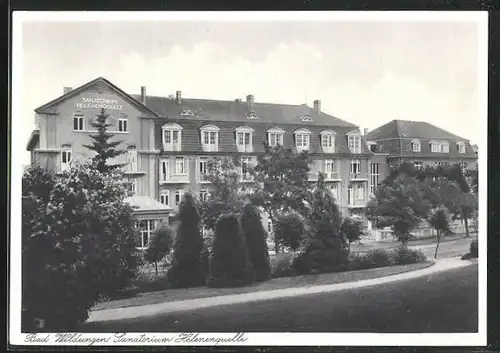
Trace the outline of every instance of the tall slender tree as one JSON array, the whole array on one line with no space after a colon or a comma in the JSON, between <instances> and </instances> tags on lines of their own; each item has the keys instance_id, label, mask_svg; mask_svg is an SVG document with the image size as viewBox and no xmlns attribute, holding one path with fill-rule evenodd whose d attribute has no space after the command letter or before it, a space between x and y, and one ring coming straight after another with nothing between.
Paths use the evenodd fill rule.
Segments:
<instances>
[{"instance_id":1,"label":"tall slender tree","mask_svg":"<svg viewBox=\"0 0 500 353\"><path fill-rule=\"evenodd\" d=\"M107 122L109 116L103 107L100 112L96 116L96 121L91 124L98 132L95 134L91 134L92 143L83 146L97 154L92 158L99 172L103 173L118 169L124 166L126 164L116 164L110 165L106 163L111 159L126 153L126 151L117 148L123 141L109 141L115 136L108 132L108 127L113 126Z\"/></svg>"}]
</instances>

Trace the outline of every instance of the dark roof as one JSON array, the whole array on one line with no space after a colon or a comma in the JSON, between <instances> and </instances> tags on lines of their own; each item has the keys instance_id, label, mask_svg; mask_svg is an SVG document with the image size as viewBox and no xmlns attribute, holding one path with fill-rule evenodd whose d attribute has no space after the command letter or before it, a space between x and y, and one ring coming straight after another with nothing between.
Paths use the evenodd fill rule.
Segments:
<instances>
[{"instance_id":1,"label":"dark roof","mask_svg":"<svg viewBox=\"0 0 500 353\"><path fill-rule=\"evenodd\" d=\"M343 127L355 129L358 126L322 112L318 115L314 108L304 105L296 105L254 102L250 110L246 101L229 101L202 99L182 98L180 103L177 103L174 98L151 96L146 96L145 105L162 117L173 118L177 118L183 110L189 110L195 114L195 116L181 116L180 119L201 119L205 121L234 122L244 122L253 121L265 123L280 124L297 124L307 126L315 125L320 126ZM248 119L247 116L251 110L255 113L258 119ZM306 115L310 116L313 121L302 122L301 118ZM140 95L132 95L135 99L140 100Z\"/></svg>"},{"instance_id":2,"label":"dark roof","mask_svg":"<svg viewBox=\"0 0 500 353\"><path fill-rule=\"evenodd\" d=\"M109 87L120 95L126 100L139 109L155 116L156 116L156 113L141 103L141 101L134 98L106 79L102 77L99 77L78 87L35 109L35 112L41 114L46 113L50 113L50 108L56 104L81 92L94 85L99 84L103 84Z\"/></svg>"},{"instance_id":3,"label":"dark roof","mask_svg":"<svg viewBox=\"0 0 500 353\"><path fill-rule=\"evenodd\" d=\"M28 141L26 148L27 151L30 151L34 149L39 140L39 130L37 129L35 130L33 130Z\"/></svg>"},{"instance_id":4,"label":"dark roof","mask_svg":"<svg viewBox=\"0 0 500 353\"><path fill-rule=\"evenodd\" d=\"M326 128L318 126L304 126L300 124L286 124L288 125L269 123L264 123L254 120L252 121L245 121L245 125L237 121L228 121L223 124L216 124L219 128L219 153L233 153L237 152L235 129L240 126L246 126L254 129L253 140L254 153L260 153L264 152L264 148L263 144L267 139L267 130L272 128L279 127L284 131L284 139L283 144L285 148L291 148L296 151L294 136L294 130L304 127L311 132L310 148L309 152L314 154L323 152L320 139L320 133ZM182 134L182 151L199 153L203 152L200 140L200 128L205 125L213 123L210 119L193 118L189 119L181 119L181 116L176 118L161 118L155 119L155 134L156 148L162 150L162 125L169 123L175 123L181 125L183 129ZM351 127L341 127L333 129L336 133L335 144L335 155L351 155L347 141L347 133L353 130ZM365 143L362 143L362 154L359 156L372 155Z\"/></svg>"},{"instance_id":5,"label":"dark roof","mask_svg":"<svg viewBox=\"0 0 500 353\"><path fill-rule=\"evenodd\" d=\"M452 134L445 130L426 122L417 121L393 120L368 133L365 139L374 141L395 138L413 138L434 140L468 141L468 140L456 135Z\"/></svg>"}]
</instances>

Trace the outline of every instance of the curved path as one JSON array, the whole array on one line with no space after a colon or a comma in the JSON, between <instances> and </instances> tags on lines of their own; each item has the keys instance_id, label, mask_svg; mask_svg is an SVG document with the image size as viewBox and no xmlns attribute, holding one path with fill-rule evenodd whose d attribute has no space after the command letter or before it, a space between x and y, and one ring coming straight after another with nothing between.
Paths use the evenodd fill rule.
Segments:
<instances>
[{"instance_id":1,"label":"curved path","mask_svg":"<svg viewBox=\"0 0 500 353\"><path fill-rule=\"evenodd\" d=\"M472 263L468 261L464 261L459 258L449 258L445 259L438 259L434 265L424 269L378 278L353 282L283 289L213 297L175 301L141 306L102 310L91 312L87 323L107 322L131 319L152 317L160 315L190 311L218 306L256 302L283 298L287 298L341 291L385 284L393 282L413 279L463 267L470 266Z\"/></svg>"}]
</instances>

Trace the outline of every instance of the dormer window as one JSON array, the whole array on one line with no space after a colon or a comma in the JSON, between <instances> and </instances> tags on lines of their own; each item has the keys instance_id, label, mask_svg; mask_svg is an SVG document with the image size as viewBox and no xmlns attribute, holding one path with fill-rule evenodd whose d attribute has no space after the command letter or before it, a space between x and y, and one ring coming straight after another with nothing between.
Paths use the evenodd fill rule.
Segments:
<instances>
[{"instance_id":1,"label":"dormer window","mask_svg":"<svg viewBox=\"0 0 500 353\"><path fill-rule=\"evenodd\" d=\"M181 151L181 133L183 128L177 124L167 124L162 126L162 131L163 149L166 151Z\"/></svg>"},{"instance_id":2,"label":"dormer window","mask_svg":"<svg viewBox=\"0 0 500 353\"><path fill-rule=\"evenodd\" d=\"M73 130L76 131L83 131L84 129L84 118L83 114L79 113L75 113L73 116Z\"/></svg>"},{"instance_id":3,"label":"dormer window","mask_svg":"<svg viewBox=\"0 0 500 353\"><path fill-rule=\"evenodd\" d=\"M449 153L449 143L444 141L440 143L440 152L443 153Z\"/></svg>"},{"instance_id":4,"label":"dormer window","mask_svg":"<svg viewBox=\"0 0 500 353\"><path fill-rule=\"evenodd\" d=\"M307 115L305 115L301 117L301 121L304 122L311 122L314 120L310 117L312 116Z\"/></svg>"},{"instance_id":5,"label":"dormer window","mask_svg":"<svg viewBox=\"0 0 500 353\"><path fill-rule=\"evenodd\" d=\"M351 153L354 154L360 154L362 150L361 147L361 136L359 132L355 131L356 132L351 132L347 134L348 143L348 147Z\"/></svg>"},{"instance_id":6,"label":"dormer window","mask_svg":"<svg viewBox=\"0 0 500 353\"><path fill-rule=\"evenodd\" d=\"M431 141L429 144L431 145L431 152L440 152L440 148L439 143L435 141Z\"/></svg>"},{"instance_id":7,"label":"dormer window","mask_svg":"<svg viewBox=\"0 0 500 353\"><path fill-rule=\"evenodd\" d=\"M184 110L179 114L182 116L194 116L195 114L190 110Z\"/></svg>"},{"instance_id":8,"label":"dormer window","mask_svg":"<svg viewBox=\"0 0 500 353\"><path fill-rule=\"evenodd\" d=\"M200 128L201 134L201 143L203 151L208 152L218 152L219 130L220 130L217 126L213 125L206 125Z\"/></svg>"},{"instance_id":9,"label":"dormer window","mask_svg":"<svg viewBox=\"0 0 500 353\"><path fill-rule=\"evenodd\" d=\"M321 139L321 143L323 150L323 152L328 153L334 153L335 151L335 137L336 133L334 131L330 130L323 130L320 135Z\"/></svg>"},{"instance_id":10,"label":"dormer window","mask_svg":"<svg viewBox=\"0 0 500 353\"><path fill-rule=\"evenodd\" d=\"M413 140L411 143L412 147L412 151L415 152L421 152L421 144L419 140Z\"/></svg>"},{"instance_id":11,"label":"dormer window","mask_svg":"<svg viewBox=\"0 0 500 353\"><path fill-rule=\"evenodd\" d=\"M457 149L458 153L462 154L466 153L465 144L464 142L458 142L457 145Z\"/></svg>"},{"instance_id":12,"label":"dormer window","mask_svg":"<svg viewBox=\"0 0 500 353\"><path fill-rule=\"evenodd\" d=\"M251 112L245 117L250 120L254 120L259 119L257 115L253 112Z\"/></svg>"},{"instance_id":13,"label":"dormer window","mask_svg":"<svg viewBox=\"0 0 500 353\"><path fill-rule=\"evenodd\" d=\"M305 129L299 129L294 132L295 138L295 144L298 152L310 150L310 137L311 133L309 130Z\"/></svg>"},{"instance_id":14,"label":"dormer window","mask_svg":"<svg viewBox=\"0 0 500 353\"><path fill-rule=\"evenodd\" d=\"M268 135L268 144L273 147L279 145L283 145L284 132L285 131L279 128L272 128L267 131Z\"/></svg>"},{"instance_id":15,"label":"dormer window","mask_svg":"<svg viewBox=\"0 0 500 353\"><path fill-rule=\"evenodd\" d=\"M236 136L236 141L238 152L253 152L253 129L245 126L241 127L240 127L235 130Z\"/></svg>"}]
</instances>

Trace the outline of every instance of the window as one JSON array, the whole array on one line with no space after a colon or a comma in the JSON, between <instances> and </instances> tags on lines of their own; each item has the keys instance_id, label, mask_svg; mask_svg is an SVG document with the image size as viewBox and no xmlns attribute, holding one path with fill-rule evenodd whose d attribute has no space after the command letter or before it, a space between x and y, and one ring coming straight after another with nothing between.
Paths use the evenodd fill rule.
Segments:
<instances>
[{"instance_id":1,"label":"window","mask_svg":"<svg viewBox=\"0 0 500 353\"><path fill-rule=\"evenodd\" d=\"M460 154L466 153L465 144L463 142L459 142L458 144L457 142L457 149L458 153L462 153Z\"/></svg>"},{"instance_id":2,"label":"window","mask_svg":"<svg viewBox=\"0 0 500 353\"><path fill-rule=\"evenodd\" d=\"M239 152L251 151L253 145L252 141L253 129L252 129L248 127L240 127L236 129L236 139L237 147Z\"/></svg>"},{"instance_id":3,"label":"window","mask_svg":"<svg viewBox=\"0 0 500 353\"><path fill-rule=\"evenodd\" d=\"M186 163L186 159L183 157L176 157L175 162L175 174L178 175L186 175L187 173Z\"/></svg>"},{"instance_id":4,"label":"window","mask_svg":"<svg viewBox=\"0 0 500 353\"><path fill-rule=\"evenodd\" d=\"M208 193L206 189L201 189L199 193L199 195L200 201L205 202L207 201L208 197Z\"/></svg>"},{"instance_id":5,"label":"window","mask_svg":"<svg viewBox=\"0 0 500 353\"><path fill-rule=\"evenodd\" d=\"M325 166L324 171L326 175L326 179L335 179L337 176L336 169L336 165L335 160L330 159L326 159L328 160L325 160Z\"/></svg>"},{"instance_id":6,"label":"window","mask_svg":"<svg viewBox=\"0 0 500 353\"><path fill-rule=\"evenodd\" d=\"M424 167L423 166L422 162L416 161L414 162L413 163L414 167L418 170L420 170Z\"/></svg>"},{"instance_id":7,"label":"window","mask_svg":"<svg viewBox=\"0 0 500 353\"><path fill-rule=\"evenodd\" d=\"M241 160L240 174L243 181L247 181L251 180L251 175L250 171L251 165L251 161L250 157L242 157Z\"/></svg>"},{"instance_id":8,"label":"window","mask_svg":"<svg viewBox=\"0 0 500 353\"><path fill-rule=\"evenodd\" d=\"M190 110L184 110L179 114L182 116L194 116L195 114Z\"/></svg>"},{"instance_id":9,"label":"window","mask_svg":"<svg viewBox=\"0 0 500 353\"><path fill-rule=\"evenodd\" d=\"M449 144L446 142L441 142L439 147L439 152L444 153L449 153Z\"/></svg>"},{"instance_id":10,"label":"window","mask_svg":"<svg viewBox=\"0 0 500 353\"><path fill-rule=\"evenodd\" d=\"M412 151L415 152L420 152L421 150L421 145L419 140L413 140L412 143Z\"/></svg>"},{"instance_id":11,"label":"window","mask_svg":"<svg viewBox=\"0 0 500 353\"><path fill-rule=\"evenodd\" d=\"M73 130L76 131L83 131L84 129L84 119L83 115L79 114L75 114L73 117Z\"/></svg>"},{"instance_id":12,"label":"window","mask_svg":"<svg viewBox=\"0 0 500 353\"><path fill-rule=\"evenodd\" d=\"M300 129L295 131L295 143L298 151L301 152L299 151L309 150L310 146L310 131L305 129Z\"/></svg>"},{"instance_id":13,"label":"window","mask_svg":"<svg viewBox=\"0 0 500 353\"><path fill-rule=\"evenodd\" d=\"M357 134L350 134L352 135L348 135L348 146L352 154L357 154L361 153L361 136Z\"/></svg>"},{"instance_id":14,"label":"window","mask_svg":"<svg viewBox=\"0 0 500 353\"><path fill-rule=\"evenodd\" d=\"M283 141L284 131L278 128L268 129L268 142L269 146L272 146L283 145Z\"/></svg>"},{"instance_id":15,"label":"window","mask_svg":"<svg viewBox=\"0 0 500 353\"><path fill-rule=\"evenodd\" d=\"M219 128L213 125L205 125L200 129L201 131L201 141L202 147L204 151L213 152L217 152L218 150L218 140Z\"/></svg>"},{"instance_id":16,"label":"window","mask_svg":"<svg viewBox=\"0 0 500 353\"><path fill-rule=\"evenodd\" d=\"M350 169L350 173L355 174L357 174L356 175L360 173L360 161L358 160L352 160L351 162Z\"/></svg>"},{"instance_id":17,"label":"window","mask_svg":"<svg viewBox=\"0 0 500 353\"><path fill-rule=\"evenodd\" d=\"M135 150L128 150L127 153L127 171L132 172L138 171L137 170L137 151Z\"/></svg>"},{"instance_id":18,"label":"window","mask_svg":"<svg viewBox=\"0 0 500 353\"><path fill-rule=\"evenodd\" d=\"M378 186L379 182L379 175L380 167L379 163L371 163L370 166L370 190L371 194L374 194Z\"/></svg>"},{"instance_id":19,"label":"window","mask_svg":"<svg viewBox=\"0 0 500 353\"><path fill-rule=\"evenodd\" d=\"M356 189L356 199L359 200L363 200L364 198L364 187L363 183L358 183Z\"/></svg>"},{"instance_id":20,"label":"window","mask_svg":"<svg viewBox=\"0 0 500 353\"><path fill-rule=\"evenodd\" d=\"M166 191L160 194L160 202L165 205L168 206L169 206L169 193L170 192Z\"/></svg>"},{"instance_id":21,"label":"window","mask_svg":"<svg viewBox=\"0 0 500 353\"><path fill-rule=\"evenodd\" d=\"M449 163L442 161L437 161L436 163L435 161L435 166L438 167L444 167Z\"/></svg>"},{"instance_id":22,"label":"window","mask_svg":"<svg viewBox=\"0 0 500 353\"><path fill-rule=\"evenodd\" d=\"M166 181L170 179L170 161L168 160L162 160L160 164L160 181Z\"/></svg>"},{"instance_id":23,"label":"window","mask_svg":"<svg viewBox=\"0 0 500 353\"><path fill-rule=\"evenodd\" d=\"M136 180L132 179L133 180L129 180L127 184L127 189L129 196L135 196L137 192L137 189Z\"/></svg>"},{"instance_id":24,"label":"window","mask_svg":"<svg viewBox=\"0 0 500 353\"><path fill-rule=\"evenodd\" d=\"M301 121L304 122L311 122L314 120L308 115L304 115L303 117L302 115Z\"/></svg>"},{"instance_id":25,"label":"window","mask_svg":"<svg viewBox=\"0 0 500 353\"><path fill-rule=\"evenodd\" d=\"M140 233L140 237L138 246L140 249L144 249L148 247L149 243L149 241L153 233L156 228L156 221L154 220L141 220L137 222L136 223L136 227L139 229Z\"/></svg>"},{"instance_id":26,"label":"window","mask_svg":"<svg viewBox=\"0 0 500 353\"><path fill-rule=\"evenodd\" d=\"M128 130L128 119L126 118L119 118L118 121L118 131L121 132L127 132Z\"/></svg>"},{"instance_id":27,"label":"window","mask_svg":"<svg viewBox=\"0 0 500 353\"><path fill-rule=\"evenodd\" d=\"M435 153L440 151L440 148L439 143L435 142L436 141L431 141L430 144L431 148L431 152L434 152Z\"/></svg>"},{"instance_id":28,"label":"window","mask_svg":"<svg viewBox=\"0 0 500 353\"><path fill-rule=\"evenodd\" d=\"M61 151L61 171L64 171L69 169L70 168L70 164L72 157L72 153L71 148L63 148Z\"/></svg>"},{"instance_id":29,"label":"window","mask_svg":"<svg viewBox=\"0 0 500 353\"><path fill-rule=\"evenodd\" d=\"M167 124L162 127L162 136L163 146L164 150L169 151L179 151L181 148L181 133L183 128L177 124Z\"/></svg>"},{"instance_id":30,"label":"window","mask_svg":"<svg viewBox=\"0 0 500 353\"><path fill-rule=\"evenodd\" d=\"M253 112L251 112L247 114L247 119L252 120L254 120L259 119L257 115Z\"/></svg>"},{"instance_id":31,"label":"window","mask_svg":"<svg viewBox=\"0 0 500 353\"><path fill-rule=\"evenodd\" d=\"M335 132L331 131L332 130L328 130L321 132L321 144L324 152L329 153L334 153L335 141Z\"/></svg>"},{"instance_id":32,"label":"window","mask_svg":"<svg viewBox=\"0 0 500 353\"><path fill-rule=\"evenodd\" d=\"M183 194L184 194L184 190L182 189L177 189L175 193L175 206L178 206L182 200Z\"/></svg>"},{"instance_id":33,"label":"window","mask_svg":"<svg viewBox=\"0 0 500 353\"><path fill-rule=\"evenodd\" d=\"M199 180L202 181L207 181L208 167L208 159L206 158L200 158L199 163Z\"/></svg>"}]
</instances>

